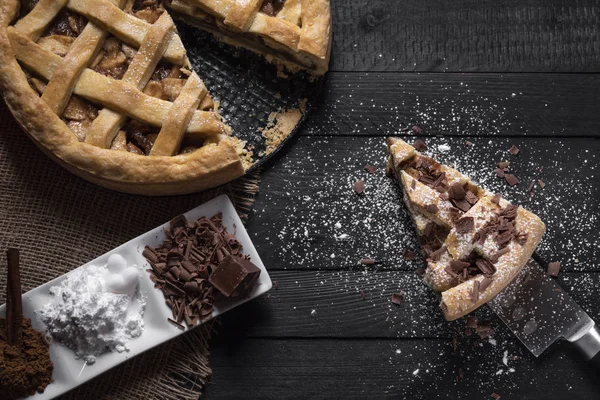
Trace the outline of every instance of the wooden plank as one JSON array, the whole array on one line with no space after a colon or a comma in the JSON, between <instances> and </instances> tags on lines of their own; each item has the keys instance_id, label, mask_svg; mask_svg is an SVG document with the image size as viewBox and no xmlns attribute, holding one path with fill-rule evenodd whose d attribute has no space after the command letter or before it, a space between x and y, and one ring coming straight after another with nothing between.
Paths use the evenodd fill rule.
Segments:
<instances>
[{"instance_id":1,"label":"wooden plank","mask_svg":"<svg viewBox=\"0 0 600 400\"><path fill-rule=\"evenodd\" d=\"M342 0L332 2L334 31L332 71L427 71L450 72L456 71L529 72L537 71L552 72L596 72L600 70L600 40L598 34L598 19L600 15L600 4L593 0L531 0L516 2L507 0L457 1L431 0L381 0L371 1Z\"/></svg>"},{"instance_id":2,"label":"wooden plank","mask_svg":"<svg viewBox=\"0 0 600 400\"><path fill-rule=\"evenodd\" d=\"M322 99L302 134L313 135L390 135L405 127L420 126L427 135L519 136L581 136L600 137L600 114L597 107L600 102L600 74L468 74L359 73L329 73Z\"/></svg>"},{"instance_id":3,"label":"wooden plank","mask_svg":"<svg viewBox=\"0 0 600 400\"><path fill-rule=\"evenodd\" d=\"M219 330L220 336L230 338L258 337L267 338L322 338L327 337L364 338L445 338L449 341L457 336L459 345L467 344L477 338L472 331L466 332L466 319L447 323L443 318L437 297L414 272L347 270L343 271L270 271L271 278L278 284L265 298L247 304L224 315ZM562 288L573 297L592 318L600 321L600 303L597 299L600 285L600 273L566 273L559 276L558 281ZM496 330L492 336L495 341L513 339L513 335L487 307L482 307L474 314L481 323L487 323ZM405 299L401 305L391 304L391 293L401 293Z\"/></svg>"},{"instance_id":4,"label":"wooden plank","mask_svg":"<svg viewBox=\"0 0 600 400\"><path fill-rule=\"evenodd\" d=\"M374 257L381 269L412 269L401 257L406 248L417 249L414 230L402 202L400 190L384 173L386 154L384 137L302 137L273 166L264 172L260 195L257 200L254 214L247 227L264 262L271 269L338 269L356 265L364 257ZM600 152L600 140L581 138L470 138L474 146L466 146L464 137L427 138L430 149L447 151L438 157L441 162L453 165L493 192L501 192L509 201L523 205L540 216L547 226L547 232L537 251L549 261L561 261L564 271L599 271L600 243L598 232L600 209L600 188L597 182L598 156ZM494 174L496 163L504 160L511 160L511 169L522 182L511 188ZM357 196L352 186L359 178L366 181L365 195ZM362 168L369 163L379 167L375 174L367 174ZM522 150L516 158L506 151L514 144ZM527 189L532 180L535 184L532 198ZM542 179L546 186L542 190L537 179Z\"/></svg>"},{"instance_id":5,"label":"wooden plank","mask_svg":"<svg viewBox=\"0 0 600 400\"><path fill-rule=\"evenodd\" d=\"M594 367L586 363L575 352L556 348L536 360L514 341L499 342L495 345L474 346L454 353L451 344L446 341L410 339L404 340L267 340L259 339L239 340L213 341L211 349L212 384L208 386L204 398L209 399L361 399L365 398L436 399L491 399L491 393L501 394L502 399L596 399L600 390ZM460 367L463 377L457 381ZM508 366L502 362L505 353Z\"/></svg>"}]
</instances>

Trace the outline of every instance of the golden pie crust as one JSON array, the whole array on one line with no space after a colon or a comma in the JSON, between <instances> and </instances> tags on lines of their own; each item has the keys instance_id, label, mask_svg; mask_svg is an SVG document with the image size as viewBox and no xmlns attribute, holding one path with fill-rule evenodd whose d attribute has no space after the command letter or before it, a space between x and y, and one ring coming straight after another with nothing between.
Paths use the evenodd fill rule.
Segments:
<instances>
[{"instance_id":1,"label":"golden pie crust","mask_svg":"<svg viewBox=\"0 0 600 400\"><path fill-rule=\"evenodd\" d=\"M149 195L169 195L195 192L223 184L243 175L242 150L239 141L231 136L231 129L222 121L201 79L193 72L173 22L160 1L156 3L161 12L151 9L133 12L133 0L40 0L26 15L18 16L21 4L18 0L5 0L0 5L0 85L6 104L26 132L43 151L69 171L93 183L122 192ZM73 37L48 33L48 28L62 13L72 13L87 20ZM317 32L317 25L326 24L323 42L330 47L330 27L329 4L327 0L326 19L309 14L320 11L312 6L306 8L307 32ZM150 144L146 147L129 143L125 126L132 121L143 126L150 134L138 136ZM228 20L241 27L248 25L251 36L254 22L244 16L244 7L229 7L234 11ZM278 31L276 25L288 23L258 16L265 24L264 29ZM171 65L171 75L155 79L154 75L162 64ZM319 46L318 41L313 41L312 46ZM236 4L250 4L240 0Z\"/></svg>"}]
</instances>

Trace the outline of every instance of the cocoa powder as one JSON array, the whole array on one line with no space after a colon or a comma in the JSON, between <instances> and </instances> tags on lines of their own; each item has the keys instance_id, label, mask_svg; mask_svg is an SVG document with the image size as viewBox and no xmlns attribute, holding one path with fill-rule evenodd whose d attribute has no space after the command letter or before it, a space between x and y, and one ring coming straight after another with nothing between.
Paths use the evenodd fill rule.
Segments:
<instances>
[{"instance_id":1,"label":"cocoa powder","mask_svg":"<svg viewBox=\"0 0 600 400\"><path fill-rule=\"evenodd\" d=\"M2 318L0 322L0 399L9 400L30 396L38 392L43 392L47 385L52 382L53 365L50 359L48 344L42 333L34 330L30 318L22 318L22 346L10 346L6 340L6 320Z\"/></svg>"}]
</instances>

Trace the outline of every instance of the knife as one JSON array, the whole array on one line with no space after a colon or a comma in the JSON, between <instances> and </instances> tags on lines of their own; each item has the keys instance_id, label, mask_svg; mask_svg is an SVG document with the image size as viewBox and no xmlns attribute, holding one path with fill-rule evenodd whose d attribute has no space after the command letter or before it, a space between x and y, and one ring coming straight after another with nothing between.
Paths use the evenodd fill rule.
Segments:
<instances>
[{"instance_id":1,"label":"knife","mask_svg":"<svg viewBox=\"0 0 600 400\"><path fill-rule=\"evenodd\" d=\"M546 272L541 266L546 265L540 257L534 253L533 257L526 265L515 279L501 292L487 304L492 309L533 355L537 357L553 343L557 340L562 338L570 342L582 352L585 358L600 366L600 331L593 320L589 316Z\"/></svg>"}]
</instances>

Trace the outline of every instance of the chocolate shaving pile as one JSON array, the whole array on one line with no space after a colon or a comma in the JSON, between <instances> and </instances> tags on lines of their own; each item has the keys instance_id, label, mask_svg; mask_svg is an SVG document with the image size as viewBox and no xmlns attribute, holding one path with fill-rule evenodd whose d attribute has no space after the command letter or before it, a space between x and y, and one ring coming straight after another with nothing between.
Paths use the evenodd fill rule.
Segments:
<instances>
[{"instance_id":1,"label":"chocolate shaving pile","mask_svg":"<svg viewBox=\"0 0 600 400\"><path fill-rule=\"evenodd\" d=\"M222 223L222 214L219 213L209 219L204 217L189 223L183 215L174 218L166 232L167 239L159 246L155 248L148 246L144 249L143 254L152 268L148 270L155 287L163 292L166 304L171 308L173 317L171 323L181 328L184 320L188 327L193 326L212 315L214 300L214 290L208 279L213 270L229 255L242 257L242 246L234 235L228 234Z\"/></svg>"},{"instance_id":2,"label":"chocolate shaving pile","mask_svg":"<svg viewBox=\"0 0 600 400\"><path fill-rule=\"evenodd\" d=\"M429 157L419 156L413 158L408 167L415 170L414 176L416 180L439 192L439 198L445 201L450 200L454 207L466 213L474 204L478 202L479 198L475 192L473 192L467 183L463 184L457 182L451 185L449 185L445 172L441 172L441 165Z\"/></svg>"},{"instance_id":3,"label":"chocolate shaving pile","mask_svg":"<svg viewBox=\"0 0 600 400\"><path fill-rule=\"evenodd\" d=\"M487 236L491 235L494 239L500 250L506 247L512 240L516 240L520 245L524 245L527 240L527 234L522 234L517 232L515 226L515 222L517 214L518 206L513 205L509 205L496 216L489 221L483 228L476 232L472 240L472 243L478 243L482 245L485 243Z\"/></svg>"},{"instance_id":4,"label":"chocolate shaving pile","mask_svg":"<svg viewBox=\"0 0 600 400\"><path fill-rule=\"evenodd\" d=\"M478 290L482 292L490 285L492 281L491 277L495 274L496 268L492 262L484 258L473 250L465 260L456 260L450 261L449 265L445 268L446 272L453 277L460 283L468 280L472 277L482 274L486 277L480 282Z\"/></svg>"},{"instance_id":5,"label":"chocolate shaving pile","mask_svg":"<svg viewBox=\"0 0 600 400\"><path fill-rule=\"evenodd\" d=\"M420 238L421 243L423 252L425 257L429 258L441 248L446 237L448 232L442 227L438 225L433 222L429 222L425 227L424 231Z\"/></svg>"}]
</instances>

